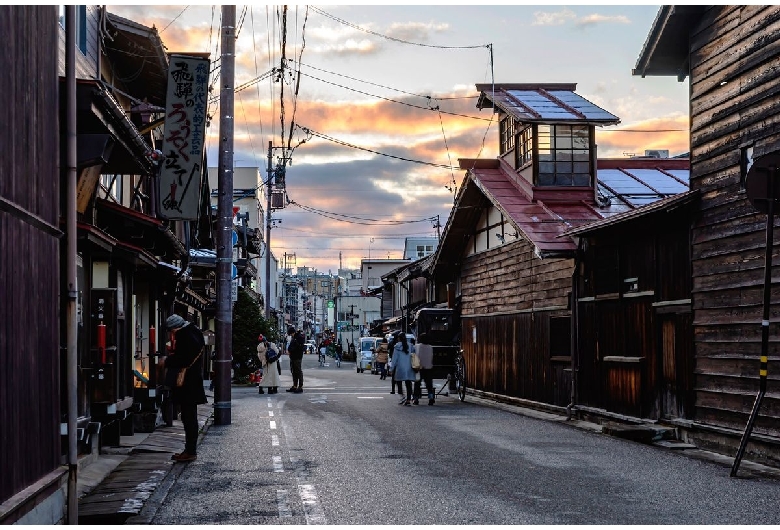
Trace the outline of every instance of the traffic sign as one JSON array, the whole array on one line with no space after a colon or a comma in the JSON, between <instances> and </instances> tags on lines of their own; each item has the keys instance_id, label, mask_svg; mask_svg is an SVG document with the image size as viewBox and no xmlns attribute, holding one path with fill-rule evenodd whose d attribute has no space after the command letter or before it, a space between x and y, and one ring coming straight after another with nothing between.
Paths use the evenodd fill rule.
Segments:
<instances>
[{"instance_id":1,"label":"traffic sign","mask_svg":"<svg viewBox=\"0 0 780 530\"><path fill-rule=\"evenodd\" d=\"M238 235L235 230L231 232L232 236L232 246L234 247L237 245L238 241Z\"/></svg>"},{"instance_id":2,"label":"traffic sign","mask_svg":"<svg viewBox=\"0 0 780 530\"><path fill-rule=\"evenodd\" d=\"M237 278L237 268L235 264L231 264L232 269L231 270L231 279L233 279L233 280Z\"/></svg>"},{"instance_id":3,"label":"traffic sign","mask_svg":"<svg viewBox=\"0 0 780 530\"><path fill-rule=\"evenodd\" d=\"M328 300L327 304L327 308L334 308L334 302L332 300Z\"/></svg>"}]
</instances>

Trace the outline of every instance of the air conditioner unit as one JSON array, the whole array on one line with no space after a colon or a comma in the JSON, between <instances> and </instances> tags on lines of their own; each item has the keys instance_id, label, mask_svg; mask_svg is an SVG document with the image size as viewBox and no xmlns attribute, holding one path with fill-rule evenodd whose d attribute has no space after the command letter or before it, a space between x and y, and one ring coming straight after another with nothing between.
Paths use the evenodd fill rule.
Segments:
<instances>
[{"instance_id":1,"label":"air conditioner unit","mask_svg":"<svg viewBox=\"0 0 780 530\"><path fill-rule=\"evenodd\" d=\"M669 150L645 150L645 155L646 157L657 158L669 158Z\"/></svg>"}]
</instances>

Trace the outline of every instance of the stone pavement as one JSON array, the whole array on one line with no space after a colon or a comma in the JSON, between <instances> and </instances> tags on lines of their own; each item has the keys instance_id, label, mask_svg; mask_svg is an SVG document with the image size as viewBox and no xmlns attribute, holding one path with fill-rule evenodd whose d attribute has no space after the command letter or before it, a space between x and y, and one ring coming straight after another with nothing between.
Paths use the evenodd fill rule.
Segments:
<instances>
[{"instance_id":1,"label":"stone pavement","mask_svg":"<svg viewBox=\"0 0 780 530\"><path fill-rule=\"evenodd\" d=\"M172 426L163 426L155 428L154 432L122 437L120 447L106 447L94 462L80 469L78 477L79 501L78 513L79 524L149 524L157 507L186 464L171 461L172 454L183 451L185 438L182 422L174 419ZM197 407L201 440L210 425L213 411L213 404L209 403ZM212 402L213 397L206 393Z\"/></svg>"}]
</instances>

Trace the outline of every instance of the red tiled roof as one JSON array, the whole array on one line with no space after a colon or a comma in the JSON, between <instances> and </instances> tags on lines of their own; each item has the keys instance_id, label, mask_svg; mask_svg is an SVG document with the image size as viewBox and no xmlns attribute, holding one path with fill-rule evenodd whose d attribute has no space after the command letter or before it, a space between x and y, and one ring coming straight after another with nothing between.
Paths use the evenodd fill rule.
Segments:
<instances>
[{"instance_id":1,"label":"red tiled roof","mask_svg":"<svg viewBox=\"0 0 780 530\"><path fill-rule=\"evenodd\" d=\"M500 168L475 168L470 171L475 183L491 201L509 217L528 240L535 245L541 254L576 250L576 245L572 239L558 237L564 232L577 226L604 218L595 210L595 205L587 205L581 201L546 203L539 201L532 201L512 182L512 177Z\"/></svg>"}]
</instances>

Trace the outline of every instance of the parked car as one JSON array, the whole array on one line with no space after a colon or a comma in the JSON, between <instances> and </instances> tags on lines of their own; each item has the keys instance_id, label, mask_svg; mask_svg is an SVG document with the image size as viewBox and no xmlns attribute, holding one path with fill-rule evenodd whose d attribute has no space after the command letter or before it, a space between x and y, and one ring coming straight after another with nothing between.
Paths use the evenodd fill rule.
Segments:
<instances>
[{"instance_id":1,"label":"parked car","mask_svg":"<svg viewBox=\"0 0 780 530\"><path fill-rule=\"evenodd\" d=\"M315 342L310 340L305 343L305 353L308 354L314 354L316 351L316 347Z\"/></svg>"},{"instance_id":2,"label":"parked car","mask_svg":"<svg viewBox=\"0 0 780 530\"><path fill-rule=\"evenodd\" d=\"M375 355L376 347L380 339L376 337L362 337L359 344L360 346L356 368L358 373L362 373L366 370L370 370L372 374L376 373L374 355Z\"/></svg>"}]
</instances>

